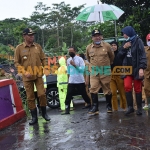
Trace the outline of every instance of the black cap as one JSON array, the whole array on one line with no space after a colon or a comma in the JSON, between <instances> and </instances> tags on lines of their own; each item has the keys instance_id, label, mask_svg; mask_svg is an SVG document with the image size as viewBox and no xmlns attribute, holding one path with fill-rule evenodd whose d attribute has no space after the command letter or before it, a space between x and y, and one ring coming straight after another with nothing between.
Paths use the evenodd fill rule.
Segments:
<instances>
[{"instance_id":1,"label":"black cap","mask_svg":"<svg viewBox=\"0 0 150 150\"><path fill-rule=\"evenodd\" d=\"M103 34L99 31L101 30L96 29L92 31L92 36L93 36L97 34L101 35Z\"/></svg>"},{"instance_id":2,"label":"black cap","mask_svg":"<svg viewBox=\"0 0 150 150\"><path fill-rule=\"evenodd\" d=\"M36 34L31 28L27 28L23 30L23 35L29 35Z\"/></svg>"},{"instance_id":3,"label":"black cap","mask_svg":"<svg viewBox=\"0 0 150 150\"><path fill-rule=\"evenodd\" d=\"M114 41L113 41L109 43L111 44L110 45L114 44L117 45L118 48L118 42Z\"/></svg>"}]
</instances>

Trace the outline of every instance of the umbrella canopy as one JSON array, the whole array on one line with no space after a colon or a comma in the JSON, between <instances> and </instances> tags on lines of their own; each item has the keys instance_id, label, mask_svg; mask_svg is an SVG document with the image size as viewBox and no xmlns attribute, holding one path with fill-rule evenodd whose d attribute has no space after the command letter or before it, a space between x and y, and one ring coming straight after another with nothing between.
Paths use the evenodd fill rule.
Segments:
<instances>
[{"instance_id":1,"label":"umbrella canopy","mask_svg":"<svg viewBox=\"0 0 150 150\"><path fill-rule=\"evenodd\" d=\"M99 4L97 5L91 6L86 8L77 16L76 20L89 22L94 21L102 22L107 21L114 20L118 20L120 16L124 13L124 11L117 7L113 5L103 4Z\"/></svg>"}]
</instances>

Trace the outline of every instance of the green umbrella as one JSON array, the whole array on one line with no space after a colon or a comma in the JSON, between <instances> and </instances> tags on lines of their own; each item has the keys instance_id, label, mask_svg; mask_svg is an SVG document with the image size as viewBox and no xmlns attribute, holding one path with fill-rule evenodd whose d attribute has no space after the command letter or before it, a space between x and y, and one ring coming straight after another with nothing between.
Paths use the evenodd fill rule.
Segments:
<instances>
[{"instance_id":1,"label":"green umbrella","mask_svg":"<svg viewBox=\"0 0 150 150\"><path fill-rule=\"evenodd\" d=\"M103 4L99 4L97 5L91 6L86 8L77 16L76 20L89 22L94 21L102 22L111 20L115 20L119 19L119 18L124 12L124 11L117 7L113 5Z\"/></svg>"},{"instance_id":2,"label":"green umbrella","mask_svg":"<svg viewBox=\"0 0 150 150\"><path fill-rule=\"evenodd\" d=\"M99 4L85 8L77 17L76 20L80 21L84 21L89 22L95 21L103 23L103 22L108 21L114 20L115 22L115 37L117 36L116 21L117 20L118 20L120 16L125 12L119 8L118 7L113 5L104 4L100 3L102 4Z\"/></svg>"}]
</instances>

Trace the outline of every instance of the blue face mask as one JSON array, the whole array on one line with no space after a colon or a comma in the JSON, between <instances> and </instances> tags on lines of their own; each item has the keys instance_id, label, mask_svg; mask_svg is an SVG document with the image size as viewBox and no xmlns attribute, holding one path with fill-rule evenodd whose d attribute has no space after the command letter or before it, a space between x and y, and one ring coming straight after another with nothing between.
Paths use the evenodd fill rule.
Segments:
<instances>
[{"instance_id":1,"label":"blue face mask","mask_svg":"<svg viewBox=\"0 0 150 150\"><path fill-rule=\"evenodd\" d=\"M95 43L96 45L100 45L101 42L100 41L96 41Z\"/></svg>"}]
</instances>

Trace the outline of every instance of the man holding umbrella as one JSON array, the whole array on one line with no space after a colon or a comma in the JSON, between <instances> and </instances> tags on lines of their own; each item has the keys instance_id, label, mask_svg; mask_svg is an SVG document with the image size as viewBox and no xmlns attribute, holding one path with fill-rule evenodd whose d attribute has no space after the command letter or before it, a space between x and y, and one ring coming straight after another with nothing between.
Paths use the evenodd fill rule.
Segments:
<instances>
[{"instance_id":1,"label":"man holding umbrella","mask_svg":"<svg viewBox=\"0 0 150 150\"><path fill-rule=\"evenodd\" d=\"M92 33L92 39L93 43L89 44L86 49L86 55L87 59L90 63L89 72L90 70L90 91L92 99L92 107L90 111L89 110L89 114L98 114L98 93L101 87L106 98L107 108L107 112L110 113L112 112L112 107L111 100L112 96L110 86L110 81L111 77L110 74L111 72L110 65L113 63L114 55L113 51L111 51L111 46L107 43L103 41L102 40L102 33L99 31L101 30L93 30ZM105 73L105 70L102 74L101 71L95 71L97 72L93 73L94 68L101 68L99 67L107 68L107 73Z\"/></svg>"}]
</instances>

